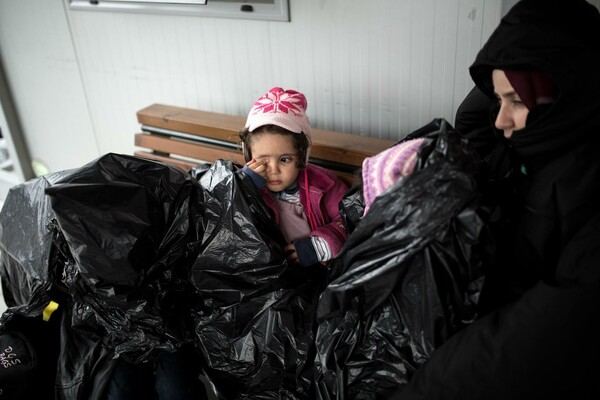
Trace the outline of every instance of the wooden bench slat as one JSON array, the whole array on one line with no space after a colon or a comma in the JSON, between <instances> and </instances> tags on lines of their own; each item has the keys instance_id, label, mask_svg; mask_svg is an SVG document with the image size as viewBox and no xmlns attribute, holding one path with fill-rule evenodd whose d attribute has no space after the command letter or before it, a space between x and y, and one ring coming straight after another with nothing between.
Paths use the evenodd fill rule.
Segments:
<instances>
[{"instance_id":1,"label":"wooden bench slat","mask_svg":"<svg viewBox=\"0 0 600 400\"><path fill-rule=\"evenodd\" d=\"M181 160L171 157L165 156L161 156L154 153L143 151L134 151L134 156L142 158L147 159L158 161L173 165L187 172L187 171L199 164L196 162L192 162Z\"/></svg>"},{"instance_id":2,"label":"wooden bench slat","mask_svg":"<svg viewBox=\"0 0 600 400\"><path fill-rule=\"evenodd\" d=\"M208 112L186 108L170 106L161 104L154 104L137 112L138 123L159 128L212 138L237 144L238 139L237 134L243 128L246 118L232 115ZM392 146L395 142L391 140L355 135L346 133L313 128L311 155L315 158L327 160L360 167L364 159Z\"/></svg>"},{"instance_id":3,"label":"wooden bench slat","mask_svg":"<svg viewBox=\"0 0 600 400\"><path fill-rule=\"evenodd\" d=\"M212 162L217 159L227 159L241 164L245 163L242 153L237 151L214 147L203 144L188 142L181 140L174 140L171 138L155 135L143 133L137 133L135 136L135 146L142 147L154 150L160 153L168 153L196 159L207 162Z\"/></svg>"},{"instance_id":4,"label":"wooden bench slat","mask_svg":"<svg viewBox=\"0 0 600 400\"><path fill-rule=\"evenodd\" d=\"M145 125L202 136L211 137L220 140L233 142L237 142L237 138L235 137L245 124L245 118L232 115L208 112L192 109L158 104L154 104L137 112L138 123Z\"/></svg>"}]
</instances>

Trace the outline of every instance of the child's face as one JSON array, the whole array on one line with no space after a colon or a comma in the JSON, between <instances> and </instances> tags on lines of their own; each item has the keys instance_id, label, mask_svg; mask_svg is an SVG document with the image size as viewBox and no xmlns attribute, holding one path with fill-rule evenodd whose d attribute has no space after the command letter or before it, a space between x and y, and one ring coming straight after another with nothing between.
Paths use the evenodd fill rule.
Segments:
<instances>
[{"instance_id":1,"label":"child's face","mask_svg":"<svg viewBox=\"0 0 600 400\"><path fill-rule=\"evenodd\" d=\"M264 132L255 136L252 141L252 154L253 158L264 165L265 169L265 178L267 182L267 188L272 191L279 192L287 188L295 182L299 174L298 161L298 154L293 142L292 137L273 133Z\"/></svg>"}]
</instances>

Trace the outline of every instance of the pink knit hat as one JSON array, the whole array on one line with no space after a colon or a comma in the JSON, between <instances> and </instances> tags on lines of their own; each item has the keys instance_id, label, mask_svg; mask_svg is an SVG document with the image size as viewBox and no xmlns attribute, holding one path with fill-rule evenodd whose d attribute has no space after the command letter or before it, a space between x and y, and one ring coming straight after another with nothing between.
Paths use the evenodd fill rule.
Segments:
<instances>
[{"instance_id":1,"label":"pink knit hat","mask_svg":"<svg viewBox=\"0 0 600 400\"><path fill-rule=\"evenodd\" d=\"M307 102L305 97L302 93L292 90L285 90L279 87L274 87L256 101L250 111L247 120L245 127L252 131L264 125L276 125L295 133L303 133L311 139L311 130L309 120L305 113L307 106Z\"/></svg>"},{"instance_id":2,"label":"pink knit hat","mask_svg":"<svg viewBox=\"0 0 600 400\"><path fill-rule=\"evenodd\" d=\"M377 196L384 192L396 182L400 177L409 175L413 170L416 163L418 150L423 142L423 138L417 138L400 143L373 156L364 159L362 166L363 195L365 206L365 214Z\"/></svg>"}]
</instances>

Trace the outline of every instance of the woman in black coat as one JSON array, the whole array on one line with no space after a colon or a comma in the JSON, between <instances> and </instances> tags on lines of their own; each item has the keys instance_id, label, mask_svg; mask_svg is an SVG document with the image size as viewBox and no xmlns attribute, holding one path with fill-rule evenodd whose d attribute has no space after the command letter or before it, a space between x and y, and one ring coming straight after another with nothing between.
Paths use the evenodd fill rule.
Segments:
<instances>
[{"instance_id":1,"label":"woman in black coat","mask_svg":"<svg viewBox=\"0 0 600 400\"><path fill-rule=\"evenodd\" d=\"M600 398L600 53L600 13L584 0L521 0L506 15L477 56L469 71L480 91L497 100L495 126L500 142L486 157L486 201L498 210L490 223L496 234L496 257L481 295L479 319L435 350L431 358L393 398L398 399L467 399Z\"/></svg>"}]
</instances>

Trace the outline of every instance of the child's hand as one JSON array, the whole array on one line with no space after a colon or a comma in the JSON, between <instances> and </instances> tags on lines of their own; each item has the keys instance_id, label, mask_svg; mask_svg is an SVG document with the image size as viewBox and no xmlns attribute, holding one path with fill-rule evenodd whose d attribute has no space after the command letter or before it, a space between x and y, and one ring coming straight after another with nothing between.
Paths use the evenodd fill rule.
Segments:
<instances>
[{"instance_id":1,"label":"child's hand","mask_svg":"<svg viewBox=\"0 0 600 400\"><path fill-rule=\"evenodd\" d=\"M267 178L266 164L265 162L260 160L253 159L246 163L246 166L250 169L255 173L261 176L266 180Z\"/></svg>"},{"instance_id":2,"label":"child's hand","mask_svg":"<svg viewBox=\"0 0 600 400\"><path fill-rule=\"evenodd\" d=\"M291 264L298 264L299 262L298 255L296 251L295 246L292 242L284 247L284 254L286 254L287 261Z\"/></svg>"}]
</instances>

